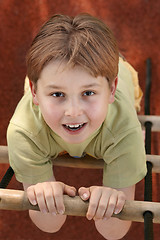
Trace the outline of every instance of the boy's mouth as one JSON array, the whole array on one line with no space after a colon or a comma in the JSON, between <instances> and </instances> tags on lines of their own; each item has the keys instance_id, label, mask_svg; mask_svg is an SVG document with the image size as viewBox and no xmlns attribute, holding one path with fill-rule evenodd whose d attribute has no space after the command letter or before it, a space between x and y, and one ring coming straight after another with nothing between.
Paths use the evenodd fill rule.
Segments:
<instances>
[{"instance_id":1,"label":"boy's mouth","mask_svg":"<svg viewBox=\"0 0 160 240\"><path fill-rule=\"evenodd\" d=\"M87 123L84 123L80 124L63 124L63 125L67 130L72 131L74 132L79 130L85 126L86 124Z\"/></svg>"}]
</instances>

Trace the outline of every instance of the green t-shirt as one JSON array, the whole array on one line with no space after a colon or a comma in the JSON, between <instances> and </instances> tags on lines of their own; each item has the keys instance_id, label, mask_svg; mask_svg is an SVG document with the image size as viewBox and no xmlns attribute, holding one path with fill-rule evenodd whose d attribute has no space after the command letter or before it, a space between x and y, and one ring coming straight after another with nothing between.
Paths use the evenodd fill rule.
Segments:
<instances>
[{"instance_id":1,"label":"green t-shirt","mask_svg":"<svg viewBox=\"0 0 160 240\"><path fill-rule=\"evenodd\" d=\"M64 151L68 152L70 156L76 156L80 157L86 153L98 159L104 159L103 184L106 186L117 188L124 188L135 184L141 180L146 174L146 159L144 147L144 142L142 134L141 126L138 120L134 105L134 97L132 81L130 72L123 64L120 60L119 67L119 72L118 77L119 81L114 103L110 104L106 118L103 124L87 139L83 143L77 144L71 144L67 143L59 136L51 130L42 117L39 107L33 104L30 90L25 94L19 103L12 118L8 127L7 136L9 156L10 164L14 171L18 181L31 184L46 181L53 176L52 163L52 159L57 157L60 153Z\"/></svg>"}]
</instances>

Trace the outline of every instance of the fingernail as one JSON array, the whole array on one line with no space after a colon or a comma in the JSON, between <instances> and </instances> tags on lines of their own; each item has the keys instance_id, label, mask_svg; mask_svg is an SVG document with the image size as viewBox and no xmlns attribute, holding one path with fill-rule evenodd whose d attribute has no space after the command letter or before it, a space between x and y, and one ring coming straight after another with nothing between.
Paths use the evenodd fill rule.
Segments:
<instances>
[{"instance_id":1,"label":"fingernail","mask_svg":"<svg viewBox=\"0 0 160 240\"><path fill-rule=\"evenodd\" d=\"M62 211L61 209L59 212L60 215L63 215L64 213L63 209Z\"/></svg>"},{"instance_id":2,"label":"fingernail","mask_svg":"<svg viewBox=\"0 0 160 240\"><path fill-rule=\"evenodd\" d=\"M73 195L75 195L75 191L73 190L71 190Z\"/></svg>"},{"instance_id":3,"label":"fingernail","mask_svg":"<svg viewBox=\"0 0 160 240\"><path fill-rule=\"evenodd\" d=\"M118 214L119 212L119 210L117 208L114 212L114 214Z\"/></svg>"},{"instance_id":4,"label":"fingernail","mask_svg":"<svg viewBox=\"0 0 160 240\"><path fill-rule=\"evenodd\" d=\"M93 218L91 216L87 216L87 219L90 220Z\"/></svg>"},{"instance_id":5,"label":"fingernail","mask_svg":"<svg viewBox=\"0 0 160 240\"><path fill-rule=\"evenodd\" d=\"M85 193L82 195L83 199L87 199L88 198L88 194L86 193Z\"/></svg>"},{"instance_id":6,"label":"fingernail","mask_svg":"<svg viewBox=\"0 0 160 240\"><path fill-rule=\"evenodd\" d=\"M37 203L34 199L32 202L32 205L36 205Z\"/></svg>"}]
</instances>

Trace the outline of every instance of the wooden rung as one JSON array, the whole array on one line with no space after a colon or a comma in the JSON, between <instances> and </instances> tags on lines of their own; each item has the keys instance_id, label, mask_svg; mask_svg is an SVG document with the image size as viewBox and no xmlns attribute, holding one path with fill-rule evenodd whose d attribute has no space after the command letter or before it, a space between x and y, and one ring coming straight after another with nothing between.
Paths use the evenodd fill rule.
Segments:
<instances>
[{"instance_id":1,"label":"wooden rung","mask_svg":"<svg viewBox=\"0 0 160 240\"><path fill-rule=\"evenodd\" d=\"M83 168L98 169L102 169L104 164L104 163L103 159L96 159L88 155L82 158L76 158L71 157L67 154L59 156L55 159L53 159L53 165L55 166L59 166L77 168ZM151 162L153 165L153 172L158 173L160 173L160 156L158 155L146 155L146 160ZM0 146L0 163L9 163L8 158L8 150L7 146Z\"/></svg>"},{"instance_id":2,"label":"wooden rung","mask_svg":"<svg viewBox=\"0 0 160 240\"><path fill-rule=\"evenodd\" d=\"M55 159L53 159L53 165L56 166L70 167L77 168L102 169L104 164L104 160L102 159L96 159L88 155L82 158L76 158L71 157L67 154L60 156ZM152 163L153 164L153 168L152 171L156 173L160 173L160 156L158 155L146 155L146 160Z\"/></svg>"},{"instance_id":3,"label":"wooden rung","mask_svg":"<svg viewBox=\"0 0 160 240\"><path fill-rule=\"evenodd\" d=\"M160 203L151 202L137 201L126 201L126 202L122 211L118 214L117 215L113 214L113 216L122 220L129 220L139 222L143 222L143 215L145 211L149 211L152 212L154 217L153 220L154 223L159 223L160 225ZM35 206L31 205L29 201L25 192L23 191L18 190L0 189L0 209L5 210L15 210L22 211L32 209L30 210L35 210L39 211L39 209L37 205ZM64 195L65 215L76 216L85 216L88 208L88 201L84 201L78 196L74 197L70 197L66 195Z\"/></svg>"},{"instance_id":4,"label":"wooden rung","mask_svg":"<svg viewBox=\"0 0 160 240\"><path fill-rule=\"evenodd\" d=\"M96 159L88 155L82 158L76 158L71 157L67 154L60 156L55 159L53 159L53 165L55 166L59 166L77 168L95 169L103 169L104 161L103 159ZM152 171L152 172L156 173L160 173L160 156L158 155L146 155L146 160L152 163L153 166Z\"/></svg>"},{"instance_id":5,"label":"wooden rung","mask_svg":"<svg viewBox=\"0 0 160 240\"><path fill-rule=\"evenodd\" d=\"M151 162L153 166L152 171L152 172L156 173L160 173L160 155L146 155L146 157L147 161Z\"/></svg>"},{"instance_id":6,"label":"wooden rung","mask_svg":"<svg viewBox=\"0 0 160 240\"><path fill-rule=\"evenodd\" d=\"M142 126L142 129L145 129L145 122L151 122L152 124L152 126L151 131L156 132L160 132L160 116L148 115L138 115L138 118Z\"/></svg>"}]
</instances>

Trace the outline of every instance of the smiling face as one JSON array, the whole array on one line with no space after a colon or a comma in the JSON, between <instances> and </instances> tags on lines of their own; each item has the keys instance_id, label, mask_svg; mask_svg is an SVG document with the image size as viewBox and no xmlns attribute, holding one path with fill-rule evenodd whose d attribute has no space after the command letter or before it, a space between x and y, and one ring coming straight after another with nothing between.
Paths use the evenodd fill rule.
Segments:
<instances>
[{"instance_id":1,"label":"smiling face","mask_svg":"<svg viewBox=\"0 0 160 240\"><path fill-rule=\"evenodd\" d=\"M31 82L31 89L33 97L33 102L40 107L43 117L48 126L65 141L69 143L80 143L87 139L95 130L99 128L105 119L108 109L108 105L114 101L114 97L116 86L116 82L114 81L110 89L107 79L103 77L98 77L96 78L92 76L85 70L81 67L77 66L73 68L66 68L66 63L62 63L58 62L51 62L45 66L41 73L36 88Z\"/></svg>"}]
</instances>

